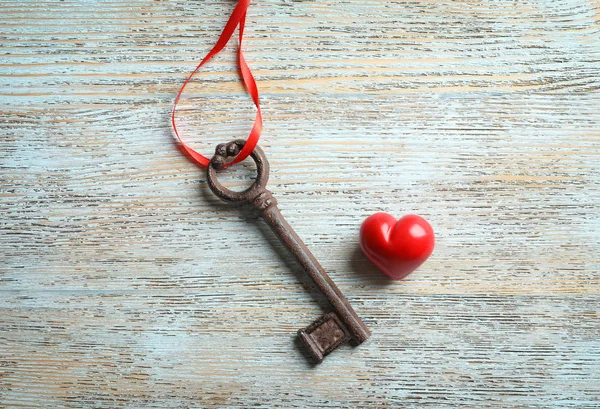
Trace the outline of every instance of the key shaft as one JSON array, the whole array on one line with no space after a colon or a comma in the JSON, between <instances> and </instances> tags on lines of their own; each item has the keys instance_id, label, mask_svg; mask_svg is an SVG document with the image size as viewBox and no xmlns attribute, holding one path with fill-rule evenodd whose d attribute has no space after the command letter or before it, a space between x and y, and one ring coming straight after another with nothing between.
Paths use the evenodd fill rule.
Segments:
<instances>
[{"instance_id":1,"label":"key shaft","mask_svg":"<svg viewBox=\"0 0 600 409\"><path fill-rule=\"evenodd\" d=\"M350 332L354 341L359 344L369 338L370 332L366 326L358 316L350 304L308 248L282 215L275 199L269 190L265 190L260 194L269 197L267 206L261 205L264 201L253 201L254 207L258 209L262 217L279 239L283 243L302 266L315 285L325 296Z\"/></svg>"}]
</instances>

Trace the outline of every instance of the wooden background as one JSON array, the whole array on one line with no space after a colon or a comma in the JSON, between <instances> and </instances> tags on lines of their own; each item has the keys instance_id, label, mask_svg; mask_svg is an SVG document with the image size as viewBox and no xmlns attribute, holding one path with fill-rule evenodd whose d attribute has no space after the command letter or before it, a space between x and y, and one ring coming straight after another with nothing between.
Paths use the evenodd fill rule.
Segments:
<instances>
[{"instance_id":1,"label":"wooden background","mask_svg":"<svg viewBox=\"0 0 600 409\"><path fill-rule=\"evenodd\" d=\"M250 5L246 54L259 82L266 120L262 144L272 164L271 185L283 212L373 330L372 340L358 348L342 347L318 367L308 364L294 334L321 314L320 300L293 260L252 212L220 204L207 188L204 173L180 154L174 142L168 114L180 83L213 44L234 4L233 0L22 1L0 0L0 211L0 408L600 408L600 243L600 3L595 0L454 1L328 0L317 1L257 0ZM199 149L209 155L216 144L247 135L254 111L236 76L233 44L188 87L178 118L182 132ZM357 242L359 225L368 214L384 210L399 216L416 212L433 223L438 244L430 260L406 280L390 283L359 253ZM251 183L251 166L227 173L227 184L238 189Z\"/></svg>"}]
</instances>

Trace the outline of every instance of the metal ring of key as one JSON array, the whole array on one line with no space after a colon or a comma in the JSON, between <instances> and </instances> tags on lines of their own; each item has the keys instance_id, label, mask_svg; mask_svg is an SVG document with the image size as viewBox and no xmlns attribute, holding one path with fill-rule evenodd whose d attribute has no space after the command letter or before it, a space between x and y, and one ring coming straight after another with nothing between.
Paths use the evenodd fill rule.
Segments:
<instances>
[{"instance_id":1,"label":"metal ring of key","mask_svg":"<svg viewBox=\"0 0 600 409\"><path fill-rule=\"evenodd\" d=\"M257 177L254 183L247 189L241 192L235 192L223 186L217 179L217 170L224 168L228 157L236 156L244 146L245 141L237 140L229 143L217 145L215 155L208 166L207 175L208 185L215 195L225 202L241 204L248 203L260 212L260 215L302 266L310 278L331 304L333 312L326 313L309 326L298 331L299 337L307 347L313 357L320 363L325 356L347 341L351 341L356 345L360 344L370 337L370 332L338 288L326 273L310 251L294 231L281 214L277 206L277 201L266 187L269 176L269 164L265 155L260 147L256 147L251 155L257 167Z\"/></svg>"}]
</instances>

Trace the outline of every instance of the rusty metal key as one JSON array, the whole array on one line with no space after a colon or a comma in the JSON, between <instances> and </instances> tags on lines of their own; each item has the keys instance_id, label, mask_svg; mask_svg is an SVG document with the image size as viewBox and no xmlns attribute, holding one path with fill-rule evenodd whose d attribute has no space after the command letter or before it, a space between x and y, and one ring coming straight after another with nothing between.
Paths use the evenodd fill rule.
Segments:
<instances>
[{"instance_id":1,"label":"rusty metal key","mask_svg":"<svg viewBox=\"0 0 600 409\"><path fill-rule=\"evenodd\" d=\"M277 201L266 187L269 175L269 164L264 153L260 147L256 147L251 155L257 167L257 177L254 183L245 191L237 192L224 187L217 179L217 170L222 169L227 161L228 157L236 156L244 146L245 141L237 140L226 144L218 145L207 171L207 177L208 185L215 195L225 202L241 204L248 203L258 210L260 214L280 240L290 251L302 266L307 274L330 303L333 311L325 314L307 327L298 331L299 337L307 347L313 357L320 363L327 355L345 342L350 341L357 346L370 337L370 331L358 316L350 304L313 255L282 215L277 205Z\"/></svg>"}]
</instances>

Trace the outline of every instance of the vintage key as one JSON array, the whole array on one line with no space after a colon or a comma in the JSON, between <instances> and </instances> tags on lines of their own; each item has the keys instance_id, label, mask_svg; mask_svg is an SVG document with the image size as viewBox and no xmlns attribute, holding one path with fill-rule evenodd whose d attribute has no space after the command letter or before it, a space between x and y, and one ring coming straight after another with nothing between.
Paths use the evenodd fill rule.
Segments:
<instances>
[{"instance_id":1,"label":"vintage key","mask_svg":"<svg viewBox=\"0 0 600 409\"><path fill-rule=\"evenodd\" d=\"M299 336L315 359L320 362L331 352L344 343L351 340L355 345L360 344L370 337L370 332L338 288L326 273L307 247L283 217L277 206L277 201L266 187L269 175L269 164L264 153L259 147L255 148L251 155L256 164L257 170L257 179L246 191L236 192L224 187L217 179L217 170L222 169L227 161L227 157L232 157L238 154L245 144L244 140L237 140L230 143L219 145L207 171L207 180L210 188L217 197L226 202L242 204L249 203L260 212L260 214L280 240L292 253L319 290L323 293L333 308L333 312L326 313L309 326L298 331Z\"/></svg>"}]
</instances>

